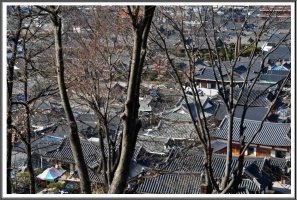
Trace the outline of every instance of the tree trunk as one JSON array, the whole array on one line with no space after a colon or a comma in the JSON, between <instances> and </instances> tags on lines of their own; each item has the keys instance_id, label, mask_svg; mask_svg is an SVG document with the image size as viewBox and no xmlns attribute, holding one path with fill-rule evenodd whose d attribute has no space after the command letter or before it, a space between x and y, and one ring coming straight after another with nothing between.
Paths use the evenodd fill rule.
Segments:
<instances>
[{"instance_id":1,"label":"tree trunk","mask_svg":"<svg viewBox=\"0 0 297 200\"><path fill-rule=\"evenodd\" d=\"M34 194L36 193L35 182L35 176L34 169L32 163L31 145L32 144L28 142L29 141L30 141L30 133L28 136L26 147L27 161L27 165L30 178L30 194Z\"/></svg>"},{"instance_id":2,"label":"tree trunk","mask_svg":"<svg viewBox=\"0 0 297 200\"><path fill-rule=\"evenodd\" d=\"M227 149L226 159L225 170L224 177L223 177L221 185L221 189L224 189L227 185L229 178L231 170L232 158L232 148L233 130L233 115L234 114L230 113L228 115L228 122L229 120L228 128L228 132Z\"/></svg>"},{"instance_id":3,"label":"tree trunk","mask_svg":"<svg viewBox=\"0 0 297 200\"><path fill-rule=\"evenodd\" d=\"M103 179L103 190L106 194L108 192L109 180L110 182L108 175L107 176L108 171L107 166L107 159L105 153L104 143L104 139L102 131L100 126L98 126L98 129L99 145L101 155L101 159L100 161L102 165L102 171L98 172L101 173L102 173ZM101 119L100 121L98 117L98 124L102 123L101 122Z\"/></svg>"},{"instance_id":4,"label":"tree trunk","mask_svg":"<svg viewBox=\"0 0 297 200\"><path fill-rule=\"evenodd\" d=\"M134 39L134 47L132 65L130 77L129 81L127 99L125 105L125 110L123 118L124 124L122 142L122 146L120 159L119 166L115 173L114 179L108 193L123 193L126 185L130 163L134 150L136 141L135 136L137 139L137 134L141 126L141 122L138 120L139 98L139 89L137 92L137 79L140 74L138 74L139 63L140 59L141 43L142 43L140 34L135 32Z\"/></svg>"},{"instance_id":5,"label":"tree trunk","mask_svg":"<svg viewBox=\"0 0 297 200\"><path fill-rule=\"evenodd\" d=\"M91 189L87 166L85 162L80 142L80 139L78 134L77 125L74 117L72 111L68 97L64 79L64 64L62 46L62 41L61 26L62 28L61 19L57 13L52 13L51 16L53 23L54 27L55 45L56 59L56 63L58 78L58 84L61 98L64 109L68 123L68 127L69 129L68 134L70 142L73 155L80 180L81 193L91 193Z\"/></svg>"},{"instance_id":6,"label":"tree trunk","mask_svg":"<svg viewBox=\"0 0 297 200\"><path fill-rule=\"evenodd\" d=\"M115 172L113 180L111 185L109 189L109 193L116 194L124 193L125 188L127 183L128 175L130 164L134 151L138 133L141 127L141 122L138 118L139 104L139 92L141 79L141 75L145 58L147 45L147 38L149 33L152 20L155 8L155 6L145 6L145 10L143 20L137 23L138 15L133 15L130 11L130 15L133 22L134 41L132 61L128 85L127 99L125 105L125 110L122 117L123 119L123 131L121 151L120 159L118 167Z\"/></svg>"},{"instance_id":7,"label":"tree trunk","mask_svg":"<svg viewBox=\"0 0 297 200\"><path fill-rule=\"evenodd\" d=\"M25 75L24 90L25 102L25 107L26 113L25 111L26 119L26 142L25 142L27 158L27 165L30 178L30 192L31 194L35 194L36 193L35 182L35 177L33 165L32 160L32 153L31 142L30 115L30 109L28 103L27 104L28 98L28 63L26 59L25 64ZM24 46L24 48L26 52L26 48Z\"/></svg>"},{"instance_id":8,"label":"tree trunk","mask_svg":"<svg viewBox=\"0 0 297 200\"><path fill-rule=\"evenodd\" d=\"M7 88L8 92L7 101L7 158L6 162L7 178L7 194L11 194L12 192L12 185L10 177L11 177L11 172L12 168L11 165L12 147L13 149L12 142L12 131L11 127L12 123L12 111L11 109L13 85L14 75L14 68L16 61L17 49L17 45L20 35L22 23L22 22L21 18L18 23L18 30L17 30L14 38L14 42L12 48L12 58L9 60L8 65L8 73ZM20 6L17 6L17 10L18 10L20 14Z\"/></svg>"},{"instance_id":9,"label":"tree trunk","mask_svg":"<svg viewBox=\"0 0 297 200\"><path fill-rule=\"evenodd\" d=\"M244 155L240 155L238 158L238 172L236 173L234 178L235 178L234 184L232 188L232 193L235 194L236 194L238 190L238 186L239 186L242 180L242 176L244 160Z\"/></svg>"}]
</instances>

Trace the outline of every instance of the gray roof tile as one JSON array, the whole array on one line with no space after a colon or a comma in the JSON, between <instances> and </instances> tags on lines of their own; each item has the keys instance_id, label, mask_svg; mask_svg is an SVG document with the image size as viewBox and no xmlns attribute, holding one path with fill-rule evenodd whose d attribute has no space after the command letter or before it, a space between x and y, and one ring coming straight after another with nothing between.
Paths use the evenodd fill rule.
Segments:
<instances>
[{"instance_id":1,"label":"gray roof tile","mask_svg":"<svg viewBox=\"0 0 297 200\"><path fill-rule=\"evenodd\" d=\"M164 163L157 166L157 170L162 170L162 174L157 175L154 173L147 177L148 172L144 177L143 182L138 186L137 193L167 194L184 194L182 193L192 194L199 193L199 187L201 183L201 174L204 170L203 161L203 153L196 151L190 150L185 152L175 151L171 156L169 160ZM277 160L279 164L285 163L285 159L276 159L272 158L268 160L264 158L247 157L244 161L244 166L249 173L250 177L246 172L244 178L239 186L243 191L245 187L250 192L260 191L269 183L271 183L271 179L264 181L262 174L267 172L267 167L271 169L275 168L273 161ZM224 174L226 155L214 154L212 164L215 179L221 178ZM237 161L237 157L233 157L231 168L233 170ZM256 173L253 169L256 168Z\"/></svg>"},{"instance_id":2,"label":"gray roof tile","mask_svg":"<svg viewBox=\"0 0 297 200\"><path fill-rule=\"evenodd\" d=\"M173 123L164 121L160 121L158 127L148 130L144 133L141 135L145 136L148 136L162 138L186 138L184 139L196 138L197 136L196 132L195 132L193 124L191 122L187 123Z\"/></svg>"},{"instance_id":3,"label":"gray roof tile","mask_svg":"<svg viewBox=\"0 0 297 200\"><path fill-rule=\"evenodd\" d=\"M166 144L168 141L168 139L166 138L160 138L162 139L152 137L148 137L138 136L137 142L136 144L137 146L141 146L147 150L148 152L155 153L166 153L169 151L165 149Z\"/></svg>"},{"instance_id":4,"label":"gray roof tile","mask_svg":"<svg viewBox=\"0 0 297 200\"><path fill-rule=\"evenodd\" d=\"M262 82L272 83L276 83L286 78L286 75L270 74L261 74L259 78L259 81Z\"/></svg>"},{"instance_id":5,"label":"gray roof tile","mask_svg":"<svg viewBox=\"0 0 297 200\"><path fill-rule=\"evenodd\" d=\"M191 150L186 152L175 152L169 160L165 163L159 165L158 168L167 171L191 172L200 173L204 172L203 159L203 153L201 152ZM219 178L223 177L225 168L226 155L220 154L213 154L212 159L212 165L215 178ZM244 160L244 166L246 167L252 164L256 164L261 172L264 168L265 163L267 158L259 157L246 157ZM278 167L279 166L284 166L286 162L286 159L280 158L277 159L273 158L269 158L269 163L274 166ZM236 164L238 157L233 157L232 160L231 169L233 170Z\"/></svg>"},{"instance_id":6,"label":"gray roof tile","mask_svg":"<svg viewBox=\"0 0 297 200\"><path fill-rule=\"evenodd\" d=\"M164 174L149 178L144 178L143 182L140 185L137 190L137 193L143 193L164 194L199 194L201 177L200 174L186 173L167 173L169 174Z\"/></svg>"},{"instance_id":7,"label":"gray roof tile","mask_svg":"<svg viewBox=\"0 0 297 200\"><path fill-rule=\"evenodd\" d=\"M180 154L178 152L171 157L173 158L166 163L160 165L159 168L168 171L190 172L202 173L204 171L203 160L203 156L201 152L193 151L188 151L188 152ZM225 167L225 155L222 155L214 154L212 164L215 178L220 178L223 176ZM235 159L233 159L232 168L235 167Z\"/></svg>"},{"instance_id":8,"label":"gray roof tile","mask_svg":"<svg viewBox=\"0 0 297 200\"><path fill-rule=\"evenodd\" d=\"M216 81L215 77L215 73L217 77L219 82L221 81L221 77L219 72L216 67L214 71L213 71L212 67L205 67L201 68L198 68L196 71L195 80L201 80ZM242 82L244 81L239 75L235 73L233 78L234 82ZM222 74L225 82L230 82L230 80L226 72L223 72Z\"/></svg>"},{"instance_id":9,"label":"gray roof tile","mask_svg":"<svg viewBox=\"0 0 297 200\"><path fill-rule=\"evenodd\" d=\"M249 90L245 88L240 99L239 98L240 91L243 90L240 88L235 88L234 91L234 99L237 100L239 99L238 104L241 105L245 105L246 103L247 97L248 99L247 103L252 103L251 105L254 106L260 106L264 107L272 105L271 104L271 103L267 98L269 93L267 89L264 93L264 90L259 90L253 89L250 94L249 97L248 96Z\"/></svg>"},{"instance_id":10,"label":"gray roof tile","mask_svg":"<svg viewBox=\"0 0 297 200\"><path fill-rule=\"evenodd\" d=\"M97 165L101 157L100 151L99 144L95 142L91 142L86 140L81 139L80 141L84 157L87 164L87 165L92 166ZM70 141L69 138L65 138L61 144L57 149L50 151L45 154L45 157L60 160L71 163L74 163L74 160L72 152L70 145Z\"/></svg>"},{"instance_id":11,"label":"gray roof tile","mask_svg":"<svg viewBox=\"0 0 297 200\"><path fill-rule=\"evenodd\" d=\"M290 124L288 123L276 123L264 122L262 129L257 135L253 141L252 143L255 144L270 146L287 146L287 147L291 146L291 142L287 135L291 130ZM246 138L245 140L246 142L250 141L253 135L260 125L262 123L259 121L249 120L245 120L243 125L247 127L246 128L244 134ZM223 139L227 139L228 131L228 119L226 116L223 121L221 123L219 127L213 136L219 138ZM239 118L234 118L234 120L233 141L239 142L239 128L241 119Z\"/></svg>"},{"instance_id":12,"label":"gray roof tile","mask_svg":"<svg viewBox=\"0 0 297 200\"><path fill-rule=\"evenodd\" d=\"M260 107L251 107L247 108L246 115L245 114L245 119L255 120L256 121L261 121L267 113L268 109L267 107L262 107L258 106ZM235 110L235 112L234 116L237 118L242 118L242 115L244 107L242 106L237 106Z\"/></svg>"},{"instance_id":13,"label":"gray roof tile","mask_svg":"<svg viewBox=\"0 0 297 200\"><path fill-rule=\"evenodd\" d=\"M242 179L242 181L239 185L239 187L247 188L248 190L253 192L260 191L260 189L257 184L250 179Z\"/></svg>"},{"instance_id":14,"label":"gray roof tile","mask_svg":"<svg viewBox=\"0 0 297 200\"><path fill-rule=\"evenodd\" d=\"M166 113L162 113L160 116L160 118L166 120L170 121L187 122L192 122L192 121L191 117L189 113L186 113L182 114L184 113L174 112L168 112Z\"/></svg>"}]
</instances>

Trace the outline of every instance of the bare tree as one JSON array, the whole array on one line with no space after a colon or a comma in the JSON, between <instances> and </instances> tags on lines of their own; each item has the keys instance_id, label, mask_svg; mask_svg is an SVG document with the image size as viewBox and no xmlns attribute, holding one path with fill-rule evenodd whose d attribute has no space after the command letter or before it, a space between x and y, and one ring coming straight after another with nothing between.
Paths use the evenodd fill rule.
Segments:
<instances>
[{"instance_id":1,"label":"bare tree","mask_svg":"<svg viewBox=\"0 0 297 200\"><path fill-rule=\"evenodd\" d=\"M137 138L138 133L141 127L141 122L138 118L139 104L139 94L141 79L142 71L144 64L146 54L148 34L149 34L151 24L155 9L155 6L146 6L142 8L139 6L128 6L128 13L132 21L134 42L133 49L132 59L129 76L127 96L125 104L125 108L124 112L122 116L123 122L123 131L121 145L120 150L120 158L119 163L115 172L114 177L109 189L108 193L123 193L127 183L128 173L130 164L133 154ZM141 12L143 12L143 16L141 16Z\"/></svg>"},{"instance_id":2,"label":"bare tree","mask_svg":"<svg viewBox=\"0 0 297 200\"><path fill-rule=\"evenodd\" d=\"M55 7L55 6L46 7L36 6L40 9L48 13L52 21L54 28L55 44L56 66L57 73L58 79L58 84L61 98L64 109L68 123L68 129L69 127L68 135L70 140L71 148L80 179L81 193L91 193L91 189L89 177L88 172L88 168L85 162L79 137L78 133L77 124L73 115L68 96L64 78L64 60L63 56L62 35L62 23L60 15L59 17L59 12L60 6Z\"/></svg>"},{"instance_id":3,"label":"bare tree","mask_svg":"<svg viewBox=\"0 0 297 200\"><path fill-rule=\"evenodd\" d=\"M33 22L39 14L29 9L26 11L19 6L8 6L8 42L12 48L12 56L9 57L8 62L8 116L8 146L7 169L11 170L10 163L11 165L12 137L12 131L15 134L22 132L22 134L18 134L26 146L27 161L31 184L30 192L35 194L35 182L34 171L32 165L31 153L30 118L29 105L37 99L44 95L44 90L35 96L30 92L30 99L28 96L29 92L28 91L28 71L29 63L32 62L33 57L43 52L43 48L38 48L38 51L29 55L26 50L26 43L31 42L40 29L33 30L32 27ZM21 127L16 127L17 121L12 115L15 115L16 109L15 110L16 105L23 105L26 117L24 120L27 124ZM23 96L24 98L22 102L14 100L13 94L14 90L19 91L23 90ZM9 180L8 185L8 193L11 193L11 184ZM8 173L6 177L10 178L10 173ZM24 85L23 89L20 88ZM14 70L16 67L17 71ZM46 44L44 40L44 44Z\"/></svg>"},{"instance_id":4,"label":"bare tree","mask_svg":"<svg viewBox=\"0 0 297 200\"><path fill-rule=\"evenodd\" d=\"M41 54L52 45L52 41L47 44L47 39L37 42L36 43L36 38L41 29L33 29L34 20L40 15L34 11L31 10L26 13L21 12L20 35L20 40L17 41L17 48L18 53L16 57L18 61L14 67L18 69L15 73L13 80L14 85L12 90L18 91L18 95L21 95L19 99L11 99L11 103L13 110L13 120L11 124L11 127L18 138L22 141L25 146L24 150L27 155L27 166L30 177L30 193L35 193L35 176L32 161L32 151L31 144L32 134L31 119L34 108L33 103L37 100L45 96L48 96L56 92L55 83L50 83L43 77L38 76L39 70L35 67L33 67L33 61L37 62L36 56ZM43 45L43 49L37 44L41 42ZM42 79L41 84L38 79Z\"/></svg>"},{"instance_id":5,"label":"bare tree","mask_svg":"<svg viewBox=\"0 0 297 200\"><path fill-rule=\"evenodd\" d=\"M248 147L256 136L261 130L263 123L274 106L284 86L287 82L290 74L284 79L278 82L279 87L277 88L275 98L262 121L261 126L255 132L251 141L245 141L244 134L244 120L247 109L251 106L253 101L249 100L253 89L260 75L265 69L265 64L268 56L283 43L287 41L290 31L281 38L268 54L263 55L257 51L258 45L263 36L271 27L281 23L269 18L258 24L258 28L253 29L253 40L250 45L242 49L239 48L242 35L245 25L249 23L249 16L244 20L241 27L234 31L236 37L235 48L223 42L222 43L223 28L225 24L220 21L218 23L213 7L202 7L198 8L198 15L193 17L199 22L199 25L193 27L185 23L187 20L185 9L180 7L176 8L171 7L163 10L161 17L165 18L171 25L171 26L178 34L180 41L180 46L184 49L188 64L189 70L184 72L182 77L180 71L173 61L175 59L172 53L172 44L169 48L166 35L160 31L159 27L155 24L156 35L151 37L165 54L172 68L176 78L181 87L184 98L190 110L184 85L186 80L193 93L195 108L197 115L197 119L194 119L191 112L192 120L199 139L203 146L205 160L204 163L206 174L206 178L205 183L208 189L208 192L212 192L213 186L218 192L225 193L231 192L235 193L240 182L242 173L244 154ZM215 77L215 81L218 92L226 106L226 110L229 121L225 174L220 185L218 185L214 178L212 173L211 158L212 153L210 139L211 133L206 120L198 93L198 87L196 79L197 72L195 64L199 56L206 54L199 49L203 49L198 45L203 45L207 47L209 63ZM238 84L235 79L235 74L234 69L239 62L240 56L242 56L248 48L252 48L249 54L249 62L247 68L247 74L240 85L240 91L237 100L235 100L234 87ZM235 110L245 90L249 91L247 97L242 115L239 133L233 133L233 122ZM232 142L233 134L240 134L240 155L236 166L232 173L232 179L231 176ZM257 59L261 59L261 70L252 81L249 76L252 72L254 63ZM234 57L229 53L235 51ZM235 20L231 21L235 28ZM268 89L259 95L263 95ZM273 9L270 14L274 14ZM221 56L223 52L226 56ZM226 59L228 64L224 62ZM246 12L250 11L248 8ZM169 15L170 12L174 14Z\"/></svg>"},{"instance_id":6,"label":"bare tree","mask_svg":"<svg viewBox=\"0 0 297 200\"><path fill-rule=\"evenodd\" d=\"M17 49L18 41L20 38L21 29L22 25L22 19L21 15L20 6L15 6L17 7L10 7L8 10L8 14L16 13L16 17L15 15L16 20L14 21L18 22L15 28L13 27L16 31L10 35L9 36L9 37L13 37L12 40L13 40L12 47L12 55L10 59L8 61L8 71L7 86L8 90L7 101L7 108L8 106L7 113L7 161L6 159L7 165L7 192L8 194L12 193L11 180L11 164L12 142L12 111L11 106L13 89L14 71L14 67L16 63Z\"/></svg>"},{"instance_id":7,"label":"bare tree","mask_svg":"<svg viewBox=\"0 0 297 200\"><path fill-rule=\"evenodd\" d=\"M145 51L147 36L149 29L149 25L153 16L154 8L135 8L140 12L133 14L130 10L130 17L128 12L123 20L117 16L117 11L125 8L121 7L113 7L114 12L106 11L107 7L92 7L86 14L83 8L79 10L75 10L74 13L81 13L80 17L69 29L74 30L71 37L75 44L71 43L67 52L69 57L67 64L72 67L75 66L77 70L69 70L69 84L73 93L73 101L83 105L87 105L94 113L97 119L97 130L99 138L100 156L100 168L98 171L103 178L104 192L110 191L113 183L114 186L116 181L121 181L117 189L116 193L123 193L126 186L127 174L121 174L122 177L115 180L115 173L117 169L122 168L128 171L129 167L128 161L133 153L135 144L132 143L128 153L126 149L124 151L122 146L124 141L120 123L115 133L111 132L109 128L110 121L117 117L118 113L123 111L122 105L122 101L125 97L123 91L118 95L113 87L117 81L122 81L127 82L128 73L131 73L132 67L128 65L135 61L134 67L136 82L130 84L135 84L133 94L138 93L134 98L139 98L139 90L141 71L144 62L145 52L142 52L141 57L139 54L141 49ZM135 30L133 34L138 36L139 50L132 55L131 34L130 28L126 21L133 15L136 24L139 19L139 30ZM123 159L122 153L126 153L127 157L124 166L120 166L120 160ZM138 126L134 135L128 136L136 141L138 129ZM113 102L121 106L118 109L113 106ZM76 53L70 47L74 45L77 49ZM133 115L139 111L133 110ZM72 14L67 16L73 19ZM129 61L130 57L130 63L123 63Z\"/></svg>"},{"instance_id":8,"label":"bare tree","mask_svg":"<svg viewBox=\"0 0 297 200\"><path fill-rule=\"evenodd\" d=\"M74 10L73 14L68 13L67 17L72 19L76 18L77 13L80 13L79 17L73 24L68 24L71 30L71 25L74 30L69 36L72 42L65 52L68 57L66 64L68 67L68 78L70 87L69 89L73 92L72 101L91 109L96 117L97 125L97 130L99 139L100 157L98 161L101 170L97 170L98 175L103 176L103 190L107 193L119 161L119 157L117 153L120 143L121 134L120 131L121 123L117 124L118 127L116 132L110 131L109 127L111 123L123 109L122 107L125 91L116 91L114 87L118 81L123 81L128 73L125 69L128 68L122 61L126 56L129 61L129 49L124 39L132 34L127 34L125 24L119 20L115 12L111 12L104 7L99 6L89 10L87 16L83 9L79 10ZM71 46L76 46L76 51L74 52ZM72 69L75 65L75 70Z\"/></svg>"},{"instance_id":9,"label":"bare tree","mask_svg":"<svg viewBox=\"0 0 297 200\"><path fill-rule=\"evenodd\" d=\"M254 41L249 46L252 50L249 56L250 60L247 67L247 74L244 78L244 82L241 86L238 98L234 102L235 96L234 92L235 84L235 68L240 59L247 47L241 50L240 46L241 36L244 30L245 25L250 21L249 16L244 20L240 29L236 30L236 45L234 59L227 56L229 62L229 66L225 66L222 63L222 58L219 54L219 47L217 39L217 35L215 30L219 30L219 38L221 31L221 25L218 26L215 21L213 6L210 10L211 26L213 33L213 38L210 38L204 25L203 30L209 50L210 58L210 62L213 67L218 69L219 73L218 77L216 77L216 81L220 95L224 100L229 121L226 162L225 173L220 186L223 193L229 192L236 193L238 185L241 181L242 169L243 169L244 153L249 145L261 130L263 124L271 110L274 106L278 97L287 81L290 76L290 72L285 79L278 83L282 83L277 90L277 94L274 100L270 106L265 116L262 120L261 125L258 130L256 130L251 141L245 141L244 132L245 129L244 124L245 115L247 110L252 104L249 100L255 85L262 73L258 73L256 77L251 81L249 81L249 76L252 72L253 64L257 59L261 59L261 65L260 72L264 72L265 66L265 61L269 55L285 42L290 34L290 31L281 38L279 40L275 47L271 49L268 54L264 55L257 53L258 43L262 39L264 32L268 31L272 26L281 22L275 22L273 18L272 19L268 18L264 20L263 24L258 24L258 31L257 29L253 31L254 37ZM237 107L242 96L247 89L248 94L245 102L241 120L239 133L240 153L235 170L232 172L233 177L229 183L231 174L232 140L234 132L233 127L233 121L236 107ZM223 68L226 68L229 82L229 89L224 85L226 85L223 74ZM226 55L228 55L228 46L224 43L223 45ZM199 11L199 17L202 23L203 23L201 14ZM274 10L271 10L270 15L274 14ZM246 17L249 10L247 8ZM212 47L214 51L210 51ZM219 76L222 80L219 81ZM264 93L268 91L265 89ZM259 96L263 95L262 92ZM234 19L233 24L235 25Z\"/></svg>"},{"instance_id":10,"label":"bare tree","mask_svg":"<svg viewBox=\"0 0 297 200\"><path fill-rule=\"evenodd\" d=\"M109 193L123 193L126 186L130 162L133 154L138 132L141 126L141 122L138 118L139 98L139 91L141 79L142 68L143 68L147 45L147 39L155 7L153 6L147 6L142 9L139 7L128 7L129 15L131 17L133 25L134 43L131 67L129 73L128 93L125 111L123 115L124 127L123 134L120 140L120 144L117 161L114 162L114 164L110 164L114 158L107 157L102 153L102 158L105 166L104 173L107 181L109 185ZM50 8L38 7L41 9L49 13L54 24L55 32L57 57L56 59L59 67L58 81L62 99L66 113L67 118L70 123L70 129L71 131L70 138L71 140L75 132L77 135L77 128L74 127L75 121L70 106L66 91L66 87L64 83L63 68L64 67L61 46L61 20L57 14L59 8L49 7ZM107 124L106 112L102 114L100 105L98 105L98 95L93 101L92 107L97 115L101 125L99 130L104 134L108 134L108 131L106 130ZM79 158L83 158L83 155L75 155L78 153L73 148L80 148L80 144L77 143L72 146L73 154L77 164ZM108 148L113 150L115 145L111 138L107 138L109 143ZM79 174L82 183L83 181L83 174L80 173L79 165L78 164ZM104 147L103 139L101 136L101 147ZM93 81L93 87L96 87L96 83ZM83 171L86 176L86 167ZM103 153L105 148L101 148ZM111 157L113 157L111 151L110 153ZM114 176L110 174L114 172ZM80 186L83 187L83 182ZM105 55L101 56L104 58Z\"/></svg>"}]
</instances>

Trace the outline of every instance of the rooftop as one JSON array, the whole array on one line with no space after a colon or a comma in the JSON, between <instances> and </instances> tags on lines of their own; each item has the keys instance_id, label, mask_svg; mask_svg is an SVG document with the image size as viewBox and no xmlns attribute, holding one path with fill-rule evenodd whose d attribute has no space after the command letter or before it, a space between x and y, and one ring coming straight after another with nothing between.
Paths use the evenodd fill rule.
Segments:
<instances>
[{"instance_id":1,"label":"rooftop","mask_svg":"<svg viewBox=\"0 0 297 200\"><path fill-rule=\"evenodd\" d=\"M291 125L288 123L278 123L264 122L261 131L257 134L252 143L261 145L270 146L278 146L291 147L291 141L288 136L291 130ZM249 120L244 120L244 125L246 128L244 132L245 140L247 142L251 140L254 133L257 131L261 124L261 121ZM228 120L227 115L221 123L216 132L214 132L214 137L222 139L227 139L228 131ZM234 118L233 129L233 141L238 143L239 139L239 133L241 118Z\"/></svg>"},{"instance_id":2,"label":"rooftop","mask_svg":"<svg viewBox=\"0 0 297 200\"><path fill-rule=\"evenodd\" d=\"M169 173L165 174L157 175L153 177L145 177L143 181L140 185L137 190L137 193L144 193L165 194L199 194L201 178L200 174L188 173L182 173L176 172L178 173Z\"/></svg>"},{"instance_id":3,"label":"rooftop","mask_svg":"<svg viewBox=\"0 0 297 200\"><path fill-rule=\"evenodd\" d=\"M160 121L158 126L152 129L149 129L145 131L140 135L144 136L158 138L174 138L178 139L178 138L182 139L184 138L185 139L196 138L196 133L192 124L193 123L176 123L164 121L162 121L164 120Z\"/></svg>"}]
</instances>

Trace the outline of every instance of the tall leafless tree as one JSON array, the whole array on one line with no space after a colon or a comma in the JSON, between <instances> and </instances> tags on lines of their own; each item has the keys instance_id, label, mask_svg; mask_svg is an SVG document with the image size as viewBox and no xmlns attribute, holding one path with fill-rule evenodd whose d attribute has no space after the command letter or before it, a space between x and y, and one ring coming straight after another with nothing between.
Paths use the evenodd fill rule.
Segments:
<instances>
[{"instance_id":1,"label":"tall leafless tree","mask_svg":"<svg viewBox=\"0 0 297 200\"><path fill-rule=\"evenodd\" d=\"M48 85L43 76L43 85L37 80L41 78L38 76L39 70L35 67L33 67L33 61L37 61L36 57L41 54L53 44L50 41L48 45L46 40L42 40L37 42L36 37L41 32L41 28L34 29L34 20L40 15L34 11L30 10L26 13L20 11L20 16L21 21L19 30L20 30L19 40L17 40L17 54L16 58L18 61L14 67L18 69L15 73L13 80L14 85L12 90L18 91L18 95L22 95L24 99L18 99L16 100L11 97L10 104L13 105L13 119L11 125L11 127L16 135L23 143L25 147L24 150L27 156L27 166L30 177L30 193L35 193L35 177L32 160L32 150L31 146L32 140L32 134L31 119L34 108L32 105L35 101L45 96L49 96L51 92L56 92L55 83ZM38 43L42 43L43 47L38 46ZM37 84L33 84L35 80ZM24 117L20 116L24 114ZM9 17L13 18L11 15Z\"/></svg>"},{"instance_id":2,"label":"tall leafless tree","mask_svg":"<svg viewBox=\"0 0 297 200\"><path fill-rule=\"evenodd\" d=\"M108 193L116 194L119 193L123 193L127 183L128 173L130 164L134 151L138 133L141 127L141 122L138 117L139 107L139 93L140 89L141 77L145 59L147 48L147 43L148 35L150 31L151 24L154 14L155 6L144 6L143 8L139 6L128 6L128 13L132 21L133 33L133 38L134 42L133 49L132 60L130 68L127 96L125 104L125 109L123 115L122 114L123 124L122 143L120 149L120 158L119 163L115 172L114 177L109 189ZM141 11L144 14L141 17Z\"/></svg>"},{"instance_id":3,"label":"tall leafless tree","mask_svg":"<svg viewBox=\"0 0 297 200\"><path fill-rule=\"evenodd\" d=\"M98 132L100 153L98 163L101 168L96 172L103 177L103 190L107 193L119 161L119 157L117 152L120 144L120 123L116 125L118 126L116 133L111 132L109 128L111 121L123 110L122 106L124 98L124 91L115 91L114 85L119 81L125 81L127 75L126 66L121 62L126 56L129 61L130 48L126 48L127 44L123 39L129 36L125 30L128 28L116 15L117 11L111 13L107 8L109 7L95 6L86 14L83 9L68 13L67 18L76 19L78 13L80 13L78 19L72 24L68 24L73 31L69 35L71 42L65 51L68 58L66 62L68 69L67 76L69 80L70 89L73 93L72 97L72 101L80 105L88 107L95 114L97 123L96 132ZM76 46L76 51L73 52L72 46ZM123 7L114 7L118 9Z\"/></svg>"},{"instance_id":4,"label":"tall leafless tree","mask_svg":"<svg viewBox=\"0 0 297 200\"><path fill-rule=\"evenodd\" d=\"M59 11L60 7L52 6L46 7L36 6L40 9L46 12L50 15L54 29L55 45L55 55L58 84L59 89L62 102L68 123L68 135L70 140L71 148L80 179L81 193L87 193L87 194L91 193L90 178L89 180L88 169L83 154L78 133L77 124L75 120L69 100L65 83L64 76L64 60L63 56L62 33L62 21L59 15Z\"/></svg>"},{"instance_id":5,"label":"tall leafless tree","mask_svg":"<svg viewBox=\"0 0 297 200\"><path fill-rule=\"evenodd\" d=\"M7 172L7 192L9 195L12 191L11 180L11 164L12 142L12 112L11 107L13 87L14 73L14 67L16 63L17 57L17 49L18 41L20 38L21 29L22 25L22 20L23 20L21 16L20 6L16 6L14 7L10 7L8 10L8 14L16 13L15 20L17 23L16 27L12 27L17 31L11 33L13 34L9 37L13 37L12 52L12 56L8 61L8 65L7 86L8 90L7 101L7 150L7 158L6 162Z\"/></svg>"},{"instance_id":6,"label":"tall leafless tree","mask_svg":"<svg viewBox=\"0 0 297 200\"><path fill-rule=\"evenodd\" d=\"M159 27L155 24L156 35L152 36L152 40L163 50L174 72L176 78L181 87L183 95L188 106L189 105L184 85L184 81L188 82L193 94L195 109L197 113L197 119L194 119L191 112L192 120L199 139L203 145L204 155L204 163L206 174L205 183L210 193L214 187L220 193L236 192L241 179L244 157L244 153L257 135L261 130L262 126L268 115L273 108L284 86L290 78L290 72L285 79L278 82L277 94L261 123L259 129L254 132L253 138L249 141L245 141L244 134L244 120L247 110L253 103L248 100L260 75L264 70L267 57L282 44L287 41L290 35L290 31L281 38L268 54L264 55L257 53L258 45L264 34L273 26L282 23L271 18L264 20L262 24L258 24L258 28L253 30L253 40L250 45L244 49L237 48L232 48L225 43L219 44L218 38L222 38L223 28L225 24L215 20L215 13L212 7L200 9L195 18L200 24L196 26L186 25L186 14L185 9L181 7L175 8L167 8L175 15L169 15L167 11L161 13L161 17L165 18L171 25L172 28L177 32L180 39L180 47L185 50L185 57L187 58L189 70L181 76L178 68L174 63L172 44L169 48L165 35L160 32ZM211 163L212 159L211 157L212 153L210 139L211 133L206 120L198 93L198 86L195 77L196 73L195 66L197 59L197 55L201 55L204 53L199 51L199 45L206 45L208 52L210 65L213 70L219 94L226 106L226 110L229 121L225 174L219 186L213 176ZM234 89L236 84L234 70L239 61L240 56L244 54L247 48L253 49L249 55L249 62L247 68L247 74L240 88L238 99L235 101ZM242 115L239 133L233 133L233 122L235 110L239 103L239 99L243 96L244 90L248 90L248 94ZM240 156L231 177L232 149L232 142L233 134L239 134L240 138ZM261 59L261 70L251 82L248 75L252 72L253 65L257 59ZM248 22L249 16L242 22L242 26L239 29L234 31L236 35L236 47L240 45L242 34L245 26ZM187 40L188 36L194 41L190 44ZM228 62L228 66L222 63L226 58ZM235 51L234 56L229 55L231 51ZM235 20L231 21L235 28ZM222 56L221 51L225 52L225 56ZM226 77L224 71L228 72ZM270 15L274 13L272 9ZM198 50L194 48L198 45ZM202 41L200 36L203 36Z\"/></svg>"}]
</instances>

